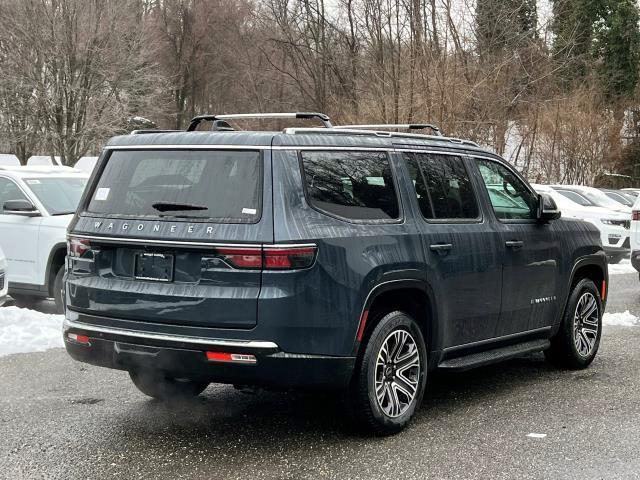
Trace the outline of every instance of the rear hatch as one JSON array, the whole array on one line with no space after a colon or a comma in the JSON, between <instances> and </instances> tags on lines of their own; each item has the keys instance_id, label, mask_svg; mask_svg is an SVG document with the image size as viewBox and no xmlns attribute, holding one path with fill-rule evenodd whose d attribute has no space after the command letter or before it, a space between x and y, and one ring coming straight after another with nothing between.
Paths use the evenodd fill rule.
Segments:
<instances>
[{"instance_id":1,"label":"rear hatch","mask_svg":"<svg viewBox=\"0 0 640 480\"><path fill-rule=\"evenodd\" d=\"M257 301L261 289L262 244L273 242L270 156L266 150L180 149L133 150L124 148L109 150L98 166L98 174L90 187L69 237L69 271L66 300L70 309L83 313L140 321L219 328L251 328L256 325Z\"/></svg>"}]
</instances>

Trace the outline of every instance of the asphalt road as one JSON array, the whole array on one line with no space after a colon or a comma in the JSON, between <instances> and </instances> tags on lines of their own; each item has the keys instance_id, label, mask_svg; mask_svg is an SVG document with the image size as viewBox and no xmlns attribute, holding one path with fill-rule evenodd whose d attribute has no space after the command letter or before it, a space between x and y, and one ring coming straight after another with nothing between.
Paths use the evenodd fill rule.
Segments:
<instances>
[{"instance_id":1,"label":"asphalt road","mask_svg":"<svg viewBox=\"0 0 640 480\"><path fill-rule=\"evenodd\" d=\"M605 327L600 353L590 369L579 372L558 371L547 365L540 354L461 374L438 374L431 377L425 402L409 429L391 438L366 438L350 428L341 401L330 396L274 393L242 394L227 386L213 385L197 400L168 406L144 397L130 384L127 374L75 363L61 350L0 357L0 479L51 478L78 479L92 478L301 479L401 479L409 478L460 479L640 479L640 327ZM608 312L629 310L640 317L640 283L636 275L619 275L611 278ZM528 438L529 433L546 434L544 438Z\"/></svg>"}]
</instances>

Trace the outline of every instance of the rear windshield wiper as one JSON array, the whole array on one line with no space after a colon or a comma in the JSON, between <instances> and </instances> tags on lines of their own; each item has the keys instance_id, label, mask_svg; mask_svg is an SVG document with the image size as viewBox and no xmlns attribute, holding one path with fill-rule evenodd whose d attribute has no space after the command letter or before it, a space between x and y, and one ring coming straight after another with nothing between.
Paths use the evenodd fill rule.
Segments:
<instances>
[{"instance_id":1,"label":"rear windshield wiper","mask_svg":"<svg viewBox=\"0 0 640 480\"><path fill-rule=\"evenodd\" d=\"M152 204L153 208L161 212L174 211L199 211L208 210L208 207L206 206L194 204L173 202L157 202Z\"/></svg>"}]
</instances>

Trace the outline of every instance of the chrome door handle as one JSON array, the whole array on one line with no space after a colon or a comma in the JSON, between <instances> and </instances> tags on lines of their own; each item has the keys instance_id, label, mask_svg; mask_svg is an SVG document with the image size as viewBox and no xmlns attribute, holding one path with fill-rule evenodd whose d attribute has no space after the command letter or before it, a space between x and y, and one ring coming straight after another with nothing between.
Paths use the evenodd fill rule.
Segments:
<instances>
[{"instance_id":1,"label":"chrome door handle","mask_svg":"<svg viewBox=\"0 0 640 480\"><path fill-rule=\"evenodd\" d=\"M522 241L517 241L513 240L515 241L506 241L505 243L506 247L514 249L519 249L523 247L524 246L524 242Z\"/></svg>"}]
</instances>

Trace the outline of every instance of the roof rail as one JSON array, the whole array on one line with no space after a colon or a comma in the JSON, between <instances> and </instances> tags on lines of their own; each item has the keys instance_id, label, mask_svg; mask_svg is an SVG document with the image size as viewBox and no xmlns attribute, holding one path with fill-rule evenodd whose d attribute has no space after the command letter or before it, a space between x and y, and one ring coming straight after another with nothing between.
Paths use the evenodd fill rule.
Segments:
<instances>
[{"instance_id":1,"label":"roof rail","mask_svg":"<svg viewBox=\"0 0 640 480\"><path fill-rule=\"evenodd\" d=\"M179 132L182 130L162 129L139 129L137 130L133 130L129 133L132 135L141 134L143 134L164 133Z\"/></svg>"},{"instance_id":2,"label":"roof rail","mask_svg":"<svg viewBox=\"0 0 640 480\"><path fill-rule=\"evenodd\" d=\"M203 115L197 116L192 119L186 131L194 131L201 122L206 121L214 122L214 128L218 127L215 122L222 120L264 119L282 119L287 118L292 119L316 119L320 120L325 128L333 128L330 119L326 114L315 112L287 112L283 113L251 113L241 114ZM228 124L221 129L227 130Z\"/></svg>"},{"instance_id":3,"label":"roof rail","mask_svg":"<svg viewBox=\"0 0 640 480\"><path fill-rule=\"evenodd\" d=\"M442 136L440 129L436 126L432 124L378 124L356 125L344 125L336 126L333 128L342 129L355 129L366 130L389 129L393 128L400 129L416 130L429 129L433 131L436 136Z\"/></svg>"},{"instance_id":4,"label":"roof rail","mask_svg":"<svg viewBox=\"0 0 640 480\"><path fill-rule=\"evenodd\" d=\"M353 128L346 126L329 128L311 128L307 127L301 128L285 128L282 133L289 134L314 134L312 133L331 135L364 135L382 137L403 138L426 139L424 140L444 141L456 144L465 145L470 145L476 147L481 147L477 143L469 140L464 140L457 138L440 135L433 135L397 132L393 132L374 130L366 130Z\"/></svg>"}]
</instances>

